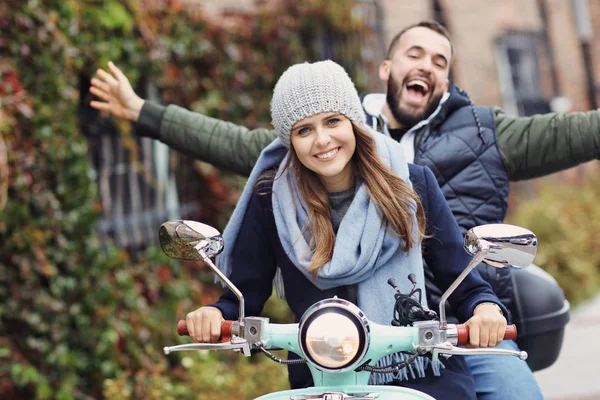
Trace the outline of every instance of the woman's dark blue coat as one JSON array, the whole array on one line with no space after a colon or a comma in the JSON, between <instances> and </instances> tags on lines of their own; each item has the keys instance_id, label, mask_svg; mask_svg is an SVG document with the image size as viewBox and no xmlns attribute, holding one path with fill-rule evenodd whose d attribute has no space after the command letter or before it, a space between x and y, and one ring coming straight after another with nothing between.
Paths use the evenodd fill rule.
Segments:
<instances>
[{"instance_id":1,"label":"woman's dark blue coat","mask_svg":"<svg viewBox=\"0 0 600 400\"><path fill-rule=\"evenodd\" d=\"M296 268L285 253L278 238L270 194L270 184L261 184L260 190L252 195L237 241L233 244L233 266L230 279L244 295L246 315L259 316L265 303L272 293L272 284L277 266L281 268L287 303L298 321L308 307L318 301L335 296L346 298L347 288L343 287L321 291ZM429 168L409 164L410 180L423 205L427 222L427 238L422 242L424 260L434 273L436 285L442 290L446 290L472 259L463 248L462 235L433 174ZM441 377L428 377L407 382L402 382L402 386L410 386L426 392L435 397L456 398L469 398L475 394L470 374L461 358L454 356L447 361ZM499 304L507 317L508 312L493 292L489 284L483 280L475 269L448 299L458 319L464 322L470 318L477 303L490 301ZM238 300L231 291L226 290L214 306L221 310L225 319L234 320L238 317ZM310 384L311 378L305 365L290 367L290 381L293 388L304 387ZM396 291L390 286L381 288L381 295L393 296Z\"/></svg>"}]
</instances>

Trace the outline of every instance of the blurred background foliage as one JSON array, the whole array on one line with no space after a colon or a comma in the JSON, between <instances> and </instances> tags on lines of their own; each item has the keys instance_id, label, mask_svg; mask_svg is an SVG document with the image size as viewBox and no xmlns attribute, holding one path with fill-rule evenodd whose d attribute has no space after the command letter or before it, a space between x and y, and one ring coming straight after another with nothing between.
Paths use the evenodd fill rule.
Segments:
<instances>
[{"instance_id":1,"label":"blurred background foliage","mask_svg":"<svg viewBox=\"0 0 600 400\"><path fill-rule=\"evenodd\" d=\"M262 357L244 358L236 355L209 353L175 353L167 358L161 353L164 345L187 342L174 334L175 322L189 311L215 300L221 289L212 284L212 275L198 264L169 261L158 249L150 248L135 263L123 249L100 247L96 233L100 212L97 187L88 156L88 141L82 132L78 112L88 103L87 85L95 70L112 59L139 88L151 80L161 89L161 100L252 127L270 120L268 110L272 87L283 70L292 63L315 59L314 39L324 27L335 34L358 29L348 0L281 1L267 4L255 15L238 14L222 19L209 18L202 13L186 11L178 0L17 0L0 3L0 397L8 399L92 399L249 398L287 387L287 369ZM523 203L511 214L510 221L534 230L540 239L540 254L535 261L557 278L570 300L577 303L599 290L600 259L589 258L589 254L600 254L600 243L589 222L600 220L594 201L600 193L597 179L574 190L558 192L553 184L541 187L541 198ZM197 215L214 217L214 223L222 228L239 190L236 180L210 167L195 170L203 203ZM133 161L138 152L128 124L114 122ZM290 321L289 310L280 302L271 300L266 313L277 321ZM349 59L361 52L357 42L345 49ZM360 87L364 87L360 73L347 66Z\"/></svg>"},{"instance_id":2,"label":"blurred background foliage","mask_svg":"<svg viewBox=\"0 0 600 400\"><path fill-rule=\"evenodd\" d=\"M538 238L539 248L534 263L540 266L555 278L573 306L596 295L600 288L600 237L597 233L597 224L600 219L600 209L597 202L600 197L600 179L596 173L579 182L572 182L567 186L553 178L544 178L537 187L534 198L523 199L511 211L506 222L526 227L534 232Z\"/></svg>"},{"instance_id":3,"label":"blurred background foliage","mask_svg":"<svg viewBox=\"0 0 600 400\"><path fill-rule=\"evenodd\" d=\"M138 85L151 80L161 89L161 100L252 126L268 119L268 106L274 81L289 64L314 58L311 50L317 25L342 32L355 26L347 1L281 1L252 15L235 15L223 20L185 11L180 1L160 0L21 0L0 3L0 398L11 399L86 399L251 398L287 386L286 368L258 356L246 361L235 355L210 353L163 356L162 347L188 341L175 336L175 322L189 311L215 300L221 289L212 285L212 275L198 265L173 262L151 247L140 261L133 262L124 250L100 247L96 233L100 209L97 188L88 158L87 139L82 134L78 112L89 103L88 86L95 69L112 60ZM230 179L213 169L200 167L196 172L203 204L197 215L227 216L228 206L235 202L237 190ZM137 151L130 125L115 122L134 161ZM279 321L289 320L288 310L279 303L268 303L269 312Z\"/></svg>"}]
</instances>

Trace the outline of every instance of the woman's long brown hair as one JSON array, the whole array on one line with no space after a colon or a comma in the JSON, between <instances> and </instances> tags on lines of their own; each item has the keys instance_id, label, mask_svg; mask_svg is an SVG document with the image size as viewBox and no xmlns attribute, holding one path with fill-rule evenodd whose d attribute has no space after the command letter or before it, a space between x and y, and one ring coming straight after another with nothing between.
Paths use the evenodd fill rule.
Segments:
<instances>
[{"instance_id":1,"label":"woman's long brown hair","mask_svg":"<svg viewBox=\"0 0 600 400\"><path fill-rule=\"evenodd\" d=\"M380 216L404 243L402 249L406 252L422 241L425 235L425 214L419 197L408 184L383 164L377 151L375 141L369 132L356 124L352 123L356 141L356 150L351 160L355 176L366 184L370 198L377 205ZM336 239L331 220L331 214L328 193L316 173L303 166L294 151L290 151L289 163L295 175L299 191L307 204L310 224L309 228L312 234L311 247L315 250L309 270L315 276L323 265L331 260ZM416 235L412 235L415 228Z\"/></svg>"}]
</instances>

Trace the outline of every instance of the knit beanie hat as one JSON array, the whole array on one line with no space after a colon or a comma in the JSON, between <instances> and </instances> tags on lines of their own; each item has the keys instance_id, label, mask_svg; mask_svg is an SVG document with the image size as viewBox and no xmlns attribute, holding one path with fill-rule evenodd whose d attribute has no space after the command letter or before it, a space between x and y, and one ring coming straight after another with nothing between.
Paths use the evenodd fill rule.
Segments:
<instances>
[{"instance_id":1,"label":"knit beanie hat","mask_svg":"<svg viewBox=\"0 0 600 400\"><path fill-rule=\"evenodd\" d=\"M272 125L274 126L280 140L286 147L290 148L290 136L292 128L297 122L303 119L320 113L331 112L340 113L359 125L365 125L365 115L356 88L345 70L338 64L330 60L311 63L302 63L291 66L283 73L276 84L271 102L271 109Z\"/></svg>"}]
</instances>

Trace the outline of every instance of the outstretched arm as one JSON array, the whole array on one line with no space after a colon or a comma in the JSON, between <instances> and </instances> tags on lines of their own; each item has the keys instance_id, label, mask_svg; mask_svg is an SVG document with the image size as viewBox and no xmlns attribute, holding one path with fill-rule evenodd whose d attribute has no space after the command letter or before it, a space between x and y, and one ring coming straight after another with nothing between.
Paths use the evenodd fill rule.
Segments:
<instances>
[{"instance_id":1,"label":"outstretched arm","mask_svg":"<svg viewBox=\"0 0 600 400\"><path fill-rule=\"evenodd\" d=\"M530 117L509 117L501 109L495 109L495 116L498 145L506 163L510 179L514 181L539 177L563 170L585 162L600 158L600 111L596 110L592 111L563 114L552 113L537 115Z\"/></svg>"},{"instance_id":2,"label":"outstretched arm","mask_svg":"<svg viewBox=\"0 0 600 400\"><path fill-rule=\"evenodd\" d=\"M205 116L171 104L166 109L160 123L160 133L158 139L173 148L188 154L202 161L210 163L218 168L234 172L241 175L248 176L252 170L262 150L270 144L277 137L274 130L257 128L253 130L228 122Z\"/></svg>"},{"instance_id":3,"label":"outstretched arm","mask_svg":"<svg viewBox=\"0 0 600 400\"><path fill-rule=\"evenodd\" d=\"M218 168L244 175L249 175L262 150L276 138L275 131L266 129L258 129L250 130L244 127L216 119L172 105L166 107L142 99L134 92L128 79L114 63L109 63L109 71L98 69L92 81L91 93L104 101L91 101L91 107L108 112L118 118L125 118L137 123L136 130L138 134L160 140L171 147L200 160L214 165Z\"/></svg>"}]
</instances>

